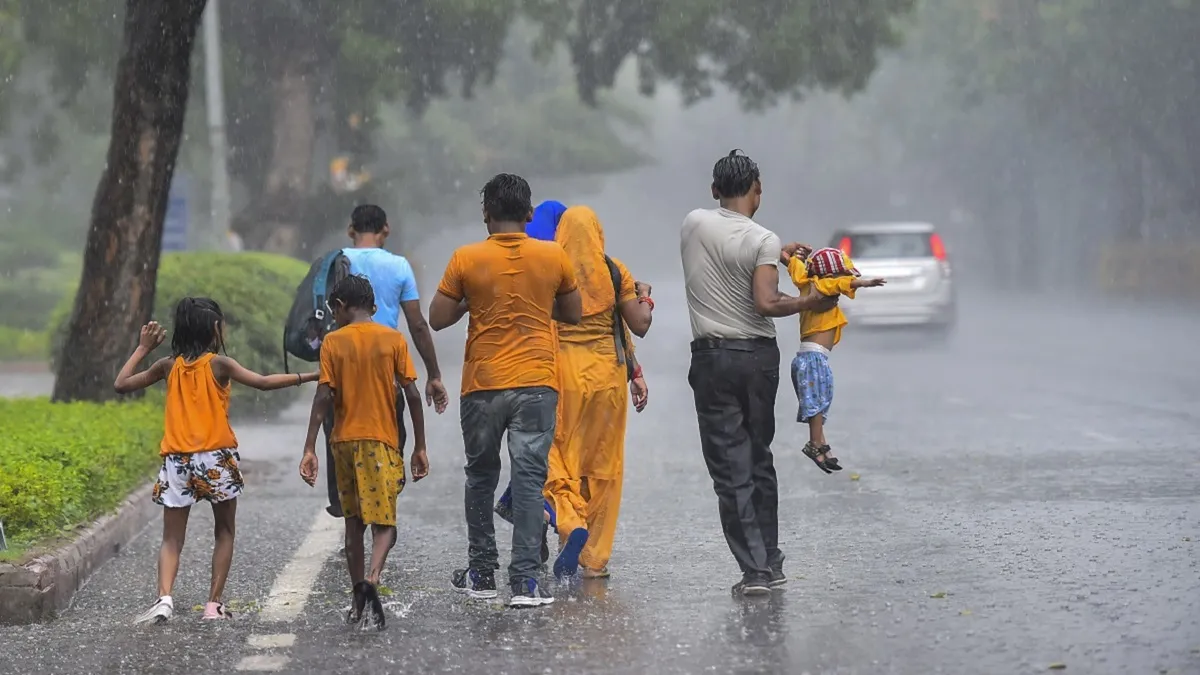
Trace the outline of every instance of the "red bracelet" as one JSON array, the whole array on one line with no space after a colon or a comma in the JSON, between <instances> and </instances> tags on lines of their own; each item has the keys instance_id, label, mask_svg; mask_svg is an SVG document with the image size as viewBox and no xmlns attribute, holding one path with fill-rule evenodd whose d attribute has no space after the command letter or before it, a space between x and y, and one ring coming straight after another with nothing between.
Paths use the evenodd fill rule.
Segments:
<instances>
[{"instance_id":1,"label":"red bracelet","mask_svg":"<svg viewBox=\"0 0 1200 675\"><path fill-rule=\"evenodd\" d=\"M641 303L648 304L653 312L655 306L655 302L648 296L640 297L636 300Z\"/></svg>"},{"instance_id":2,"label":"red bracelet","mask_svg":"<svg viewBox=\"0 0 1200 675\"><path fill-rule=\"evenodd\" d=\"M642 367L640 364L634 369L631 380L636 379L642 378L643 374Z\"/></svg>"}]
</instances>

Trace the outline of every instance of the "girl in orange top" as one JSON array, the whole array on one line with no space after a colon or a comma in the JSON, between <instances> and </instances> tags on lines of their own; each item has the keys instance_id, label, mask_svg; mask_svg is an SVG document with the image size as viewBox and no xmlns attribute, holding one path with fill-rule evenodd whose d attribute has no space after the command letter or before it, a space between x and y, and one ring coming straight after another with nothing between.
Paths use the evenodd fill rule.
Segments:
<instances>
[{"instance_id":1,"label":"girl in orange top","mask_svg":"<svg viewBox=\"0 0 1200 675\"><path fill-rule=\"evenodd\" d=\"M211 502L215 521L215 539L210 593L202 619L227 619L232 617L220 600L232 561L234 543L236 500L243 488L236 438L227 419L231 381L265 391L316 381L318 373L261 375L248 370L229 357L217 354L224 349L224 318L219 306L209 298L183 298L176 307L171 347L172 355L155 361L146 371L135 372L138 364L164 340L166 330L154 321L142 327L138 346L118 374L113 387L121 394L142 390L163 379L167 381L163 439L159 451L164 460L151 498L164 507L162 542L158 562L158 599L136 622L165 623L173 613L172 589L177 572L191 506L201 500Z\"/></svg>"}]
</instances>

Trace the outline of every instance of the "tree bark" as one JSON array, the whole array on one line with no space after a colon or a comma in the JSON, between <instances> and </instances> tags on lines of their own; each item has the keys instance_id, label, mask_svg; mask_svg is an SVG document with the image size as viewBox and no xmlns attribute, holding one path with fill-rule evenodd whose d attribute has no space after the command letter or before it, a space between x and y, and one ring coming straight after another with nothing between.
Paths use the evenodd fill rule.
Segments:
<instances>
[{"instance_id":1,"label":"tree bark","mask_svg":"<svg viewBox=\"0 0 1200 675\"><path fill-rule=\"evenodd\" d=\"M53 393L54 401L88 400L101 401L117 398L111 382L136 341L140 326L151 318L169 189L180 144L188 95L192 46L206 0L127 0L122 48L115 79L110 147L93 203L80 287L77 293Z\"/></svg>"}]
</instances>

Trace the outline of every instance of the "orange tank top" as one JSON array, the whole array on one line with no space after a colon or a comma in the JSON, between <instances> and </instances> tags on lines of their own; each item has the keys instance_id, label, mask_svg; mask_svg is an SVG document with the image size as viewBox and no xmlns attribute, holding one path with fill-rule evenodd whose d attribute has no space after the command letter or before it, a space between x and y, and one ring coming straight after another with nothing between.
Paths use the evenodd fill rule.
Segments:
<instances>
[{"instance_id":1,"label":"orange tank top","mask_svg":"<svg viewBox=\"0 0 1200 675\"><path fill-rule=\"evenodd\" d=\"M230 385L221 386L214 376L210 362L216 354L208 353L189 363L182 357L177 357L168 376L163 437L160 448L160 455L185 454L224 449L234 449L239 446L228 419Z\"/></svg>"}]
</instances>

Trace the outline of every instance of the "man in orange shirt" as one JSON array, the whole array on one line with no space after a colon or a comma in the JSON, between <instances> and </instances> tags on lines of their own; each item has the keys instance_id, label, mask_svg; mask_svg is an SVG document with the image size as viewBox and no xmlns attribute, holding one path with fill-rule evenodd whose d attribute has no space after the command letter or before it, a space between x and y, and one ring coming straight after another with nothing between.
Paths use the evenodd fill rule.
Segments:
<instances>
[{"instance_id":1,"label":"man in orange shirt","mask_svg":"<svg viewBox=\"0 0 1200 675\"><path fill-rule=\"evenodd\" d=\"M397 382L403 388L413 425L414 449L411 460L413 481L422 479L429 473L421 395L416 386L416 372L404 336L396 330L371 320L376 308L372 285L366 277L353 275L338 282L328 298L339 328L328 335L321 346L319 387L313 403L300 472L309 486L315 485L319 466L315 448L317 435L332 407L334 420L331 446L339 497L345 520L345 551L353 588L354 603L347 618L349 623L370 622L382 630L386 618L376 589L389 552L396 542L397 498L406 482L396 405ZM370 524L373 538L371 566L368 574L365 569L364 533ZM365 604L370 603L371 615L364 615Z\"/></svg>"},{"instance_id":2,"label":"man in orange shirt","mask_svg":"<svg viewBox=\"0 0 1200 675\"><path fill-rule=\"evenodd\" d=\"M443 330L470 314L463 370L460 413L466 458L465 502L469 541L469 566L454 573L452 586L474 598L496 598L495 570L499 568L492 505L501 472L501 438L506 432L511 465L512 508L514 525L509 578L512 607L535 607L553 603L553 598L538 585L539 551L543 527L543 486L546 480L549 449L554 436L558 395L557 350L554 321L579 324L582 308L572 264L559 244L532 239L525 234L525 227L532 217L531 189L523 177L499 173L482 189L483 215L490 237L455 250L430 307L429 322L433 330Z\"/></svg>"}]
</instances>

